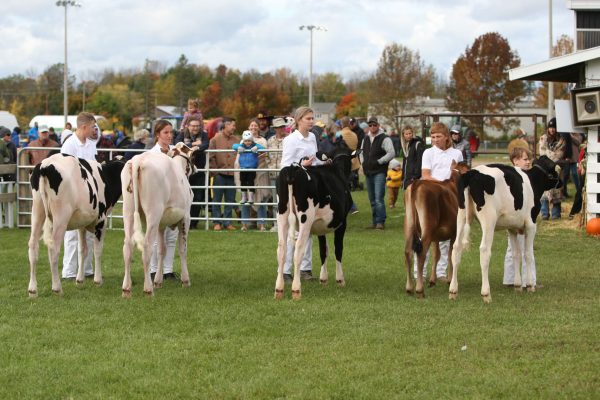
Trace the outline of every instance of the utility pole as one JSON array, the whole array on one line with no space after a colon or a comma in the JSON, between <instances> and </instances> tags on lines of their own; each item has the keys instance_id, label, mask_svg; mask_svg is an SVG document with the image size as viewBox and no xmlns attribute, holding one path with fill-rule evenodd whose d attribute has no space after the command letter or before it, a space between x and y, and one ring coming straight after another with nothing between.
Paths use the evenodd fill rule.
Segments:
<instances>
[{"instance_id":1,"label":"utility pole","mask_svg":"<svg viewBox=\"0 0 600 400\"><path fill-rule=\"evenodd\" d=\"M64 125L66 125L68 117L68 75L67 52L67 10L68 6L77 7L81 7L81 4L75 1L71 0L60 0L56 2L56 6L64 7L64 51L63 82L64 102L63 106L64 118Z\"/></svg>"},{"instance_id":2,"label":"utility pole","mask_svg":"<svg viewBox=\"0 0 600 400\"><path fill-rule=\"evenodd\" d=\"M311 25L303 25L298 28L302 30L306 29L310 31L310 55L309 78L309 93L308 106L312 108L313 102L313 87L312 83L313 75L313 30L327 31L326 27Z\"/></svg>"}]
</instances>

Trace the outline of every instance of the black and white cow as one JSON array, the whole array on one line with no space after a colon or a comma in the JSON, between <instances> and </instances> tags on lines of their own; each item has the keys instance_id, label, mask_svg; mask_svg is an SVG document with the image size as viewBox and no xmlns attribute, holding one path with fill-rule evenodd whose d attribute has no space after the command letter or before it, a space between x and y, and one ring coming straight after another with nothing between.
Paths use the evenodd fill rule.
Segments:
<instances>
[{"instance_id":1,"label":"black and white cow","mask_svg":"<svg viewBox=\"0 0 600 400\"><path fill-rule=\"evenodd\" d=\"M54 293L63 294L58 271L58 260L61 246L66 230L79 230L80 251L78 255L79 264L76 282L81 285L84 280L83 261L88 251L85 238L85 230L95 233L94 248L95 261L94 280L96 284L102 284L101 261L106 218L121 195L120 174L125 162L117 160L102 164L62 154L56 154L44 160L34 168L30 178L33 199L31 219L31 232L29 243L30 280L28 291L30 297L37 297L36 267L39 253L39 241L43 231L43 239L47 247L52 276L52 289Z\"/></svg>"},{"instance_id":2,"label":"black and white cow","mask_svg":"<svg viewBox=\"0 0 600 400\"><path fill-rule=\"evenodd\" d=\"M336 282L341 286L345 285L342 267L343 240L346 228L346 219L353 202L349 189L352 158L356 156L343 141L338 141L334 150L325 157L329 159L328 165L306 168L296 164L282 168L278 178L278 247L277 251L278 263L278 272L275 290L275 299L283 299L284 283L283 271L286 258L286 245L289 234L292 239L297 225L299 234L296 240L293 260L294 264L294 276L292 284L292 297L299 300L301 296L301 284L299 266L311 233L318 236L321 261L320 281L325 284L328 279L326 264L328 252L325 234L333 231L336 262Z\"/></svg>"},{"instance_id":3,"label":"black and white cow","mask_svg":"<svg viewBox=\"0 0 600 400\"><path fill-rule=\"evenodd\" d=\"M458 291L457 273L462 254L468 244L470 228L474 215L479 220L482 230L482 237L480 247L480 262L482 273L482 282L481 295L485 303L491 302L491 297L488 274L494 231L507 229L513 251L513 258L515 269L515 288L521 289L521 263L522 257L517 241L517 233L523 233L525 237L526 276L529 291L535 291L530 267L533 261L533 243L536 231L536 219L540 210L540 199L544 191L559 187L561 183L556 168L556 164L545 155L533 161L533 167L527 171L501 164L482 165L463 173L459 182L459 209L457 217L457 231L452 256L453 272L449 292L449 299L456 299Z\"/></svg>"}]
</instances>

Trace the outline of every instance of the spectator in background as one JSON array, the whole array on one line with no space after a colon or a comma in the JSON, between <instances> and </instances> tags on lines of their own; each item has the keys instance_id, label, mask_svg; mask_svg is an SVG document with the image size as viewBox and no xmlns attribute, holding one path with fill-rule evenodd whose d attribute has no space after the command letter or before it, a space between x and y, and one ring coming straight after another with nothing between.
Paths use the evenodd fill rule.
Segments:
<instances>
[{"instance_id":1,"label":"spectator in background","mask_svg":"<svg viewBox=\"0 0 600 400\"><path fill-rule=\"evenodd\" d=\"M396 157L400 156L401 142L400 138L395 130L391 130L393 131L390 134L390 138L392 141L394 148L395 153L395 157Z\"/></svg>"},{"instance_id":2,"label":"spectator in background","mask_svg":"<svg viewBox=\"0 0 600 400\"><path fill-rule=\"evenodd\" d=\"M30 143L33 141L37 140L39 137L39 130L38 123L36 122L34 122L34 126L31 128L30 129L28 133L28 143Z\"/></svg>"},{"instance_id":3,"label":"spectator in background","mask_svg":"<svg viewBox=\"0 0 600 400\"><path fill-rule=\"evenodd\" d=\"M274 118L272 125L275 135L270 138L267 143L267 148L271 150L282 150L283 145L283 141L287 134L286 129L288 122L283 118ZM268 169L281 169L281 159L282 155L281 152L270 152L268 159ZM276 186L277 172L269 172L270 186ZM273 227L271 229L272 232L277 232L277 224L275 220ZM272 198L276 200L277 199L276 192L276 187L272 192Z\"/></svg>"},{"instance_id":4,"label":"spectator in background","mask_svg":"<svg viewBox=\"0 0 600 400\"><path fill-rule=\"evenodd\" d=\"M72 124L70 122L66 122L64 129L67 130L72 131L73 127L72 129Z\"/></svg>"},{"instance_id":5,"label":"spectator in background","mask_svg":"<svg viewBox=\"0 0 600 400\"><path fill-rule=\"evenodd\" d=\"M101 136L96 145L98 149L111 149L115 147L113 141L113 131L109 130L103 130ZM99 151L96 157L97 161L101 163L107 161L112 158L110 152Z\"/></svg>"},{"instance_id":6,"label":"spectator in background","mask_svg":"<svg viewBox=\"0 0 600 400\"><path fill-rule=\"evenodd\" d=\"M54 141L58 143L59 141L58 135L56 133L53 127L50 127L49 130L49 139Z\"/></svg>"},{"instance_id":7,"label":"spectator in background","mask_svg":"<svg viewBox=\"0 0 600 400\"><path fill-rule=\"evenodd\" d=\"M508 150L508 154L511 155L513 151L513 149L519 147L530 151L529 144L526 139L526 135L525 131L521 128L517 128L514 133L515 138L509 142L507 150Z\"/></svg>"},{"instance_id":8,"label":"spectator in background","mask_svg":"<svg viewBox=\"0 0 600 400\"><path fill-rule=\"evenodd\" d=\"M218 203L223 201L229 204L224 206L224 214L220 205L216 204L212 206L213 217L215 218L214 227L214 231L221 231L223 228L229 230L236 230L229 220L232 216L233 205L231 203L235 203L236 192L234 178L234 173L231 171L216 171L219 169L233 169L235 164L236 155L232 151L226 152L210 153L209 158L210 167L214 176L214 186L231 186L231 189L213 187L213 202ZM235 119L228 117L223 117L223 128L221 132L217 133L209 143L209 149L222 150L231 150L233 144L238 143L240 139L235 134L236 124ZM219 219L222 217L228 218L224 220Z\"/></svg>"},{"instance_id":9,"label":"spectator in background","mask_svg":"<svg viewBox=\"0 0 600 400\"><path fill-rule=\"evenodd\" d=\"M369 228L380 230L385 229L386 213L386 209L384 200L385 196L386 180L386 176L389 162L394 158L394 149L390 138L381 129L376 117L370 117L368 121L369 131L368 135L364 139L362 149L363 164L363 169L366 179L369 199L372 211L372 223Z\"/></svg>"},{"instance_id":10,"label":"spectator in background","mask_svg":"<svg viewBox=\"0 0 600 400\"><path fill-rule=\"evenodd\" d=\"M392 159L389 164L388 169L386 180L386 185L388 188L388 200L389 208L391 209L395 208L398 196L399 190L402 184L402 167L400 162L396 159Z\"/></svg>"},{"instance_id":11,"label":"spectator in background","mask_svg":"<svg viewBox=\"0 0 600 400\"><path fill-rule=\"evenodd\" d=\"M567 146L567 141L564 136L560 135L557 131L556 126L556 117L549 120L547 127L547 132L541 136L539 143L539 156L545 155L555 162L560 164L563 160ZM560 219L561 215L561 208L562 194L560 189L552 189L545 192L541 200L541 207L540 211L543 220L548 220L550 216L549 204L552 203L552 219Z\"/></svg>"},{"instance_id":12,"label":"spectator in background","mask_svg":"<svg viewBox=\"0 0 600 400\"><path fill-rule=\"evenodd\" d=\"M337 133L339 128L335 123L331 123L326 129L321 129L320 127L314 126L311 131L322 138L320 141L317 141L318 145L318 151L328 154L335 149L335 144L337 140ZM320 135L318 135L318 131L322 131ZM341 131L340 134L341 137Z\"/></svg>"},{"instance_id":13,"label":"spectator in background","mask_svg":"<svg viewBox=\"0 0 600 400\"><path fill-rule=\"evenodd\" d=\"M471 158L470 145L468 141L462 137L461 125L453 125L450 131L452 142L452 147L460 151L461 151L464 160L468 165L470 169L471 166Z\"/></svg>"},{"instance_id":14,"label":"spectator in background","mask_svg":"<svg viewBox=\"0 0 600 400\"><path fill-rule=\"evenodd\" d=\"M257 114L256 121L258 124L259 130L259 134L268 141L271 137L275 135L274 130L269 127L269 121L272 120L272 117L269 117L267 111L262 111Z\"/></svg>"},{"instance_id":15,"label":"spectator in background","mask_svg":"<svg viewBox=\"0 0 600 400\"><path fill-rule=\"evenodd\" d=\"M342 138L348 147L353 151L357 150L359 148L358 139L357 135L351 130L350 125L350 118L344 115L339 122L342 128L340 132ZM349 185L351 189L357 188L354 186L358 181L358 176L360 168L360 164L359 157L353 157L351 167L351 173ZM355 214L359 212L357 206L354 202L349 213Z\"/></svg>"},{"instance_id":16,"label":"spectator in background","mask_svg":"<svg viewBox=\"0 0 600 400\"><path fill-rule=\"evenodd\" d=\"M585 184L585 175L587 159L587 139L585 135L582 135L582 142L580 146L579 153L577 160L577 172L580 184L579 189L576 193L571 210L568 217L570 221L573 219L575 214L577 214L581 211L583 203L583 196L582 192Z\"/></svg>"},{"instance_id":17,"label":"spectator in background","mask_svg":"<svg viewBox=\"0 0 600 400\"><path fill-rule=\"evenodd\" d=\"M202 129L203 125L201 118L197 116L192 116L189 120L186 131L184 133L182 141L189 147L197 146L198 148L194 153L192 161L198 170L195 174L190 175L189 180L190 186L205 186L205 172L200 170L206 169L206 154L205 152L209 145L208 134ZM205 201L205 188L192 188L193 194L193 203L201 203ZM198 204L192 204L190 215L192 218L199 218L202 206ZM196 229L199 221L192 219L190 223L190 229Z\"/></svg>"},{"instance_id":18,"label":"spectator in background","mask_svg":"<svg viewBox=\"0 0 600 400\"><path fill-rule=\"evenodd\" d=\"M148 130L144 129L140 129L134 133L134 142L129 145L127 149L141 150L145 149L150 135ZM129 160L141 152L126 152L124 156L125 160Z\"/></svg>"},{"instance_id":19,"label":"spectator in background","mask_svg":"<svg viewBox=\"0 0 600 400\"><path fill-rule=\"evenodd\" d=\"M21 128L17 126L17 127L14 128L11 134L11 140L14 145L16 148L20 147L20 142Z\"/></svg>"},{"instance_id":20,"label":"spectator in background","mask_svg":"<svg viewBox=\"0 0 600 400\"><path fill-rule=\"evenodd\" d=\"M51 148L56 148L60 147L58 143L54 141L49 138L49 132L47 128L42 128L39 134L39 138L29 143L29 147L39 147L50 148L49 150L28 150L29 165L36 165L53 153L57 152L57 149L53 152Z\"/></svg>"},{"instance_id":21,"label":"spectator in background","mask_svg":"<svg viewBox=\"0 0 600 400\"><path fill-rule=\"evenodd\" d=\"M7 164L14 163L11 160L12 152L8 148L8 144L10 141L10 134L11 134L10 130L4 127L5 126L0 126L0 164ZM4 139L8 136L8 140Z\"/></svg>"},{"instance_id":22,"label":"spectator in background","mask_svg":"<svg viewBox=\"0 0 600 400\"><path fill-rule=\"evenodd\" d=\"M468 128L466 132L466 137L469 142L470 146L470 150L473 158L474 156L475 158L475 153L477 152L480 145L480 139L476 132L471 128Z\"/></svg>"},{"instance_id":23,"label":"spectator in background","mask_svg":"<svg viewBox=\"0 0 600 400\"><path fill-rule=\"evenodd\" d=\"M567 189L567 185L570 179L573 183L577 192L581 190L580 181L577 172L577 162L580 150L580 146L583 141L582 133L574 132L572 133L566 133L562 134L567 142L563 159L561 166L561 180L563 181L562 192L564 197L569 197Z\"/></svg>"},{"instance_id":24,"label":"spectator in background","mask_svg":"<svg viewBox=\"0 0 600 400\"><path fill-rule=\"evenodd\" d=\"M192 117L193 117L200 122L200 130L204 132L204 127L202 111L201 113L200 108L200 100L196 98L196 99L189 98L187 105L187 110L184 114L183 120L181 126L180 132L185 133L187 129Z\"/></svg>"},{"instance_id":25,"label":"spectator in background","mask_svg":"<svg viewBox=\"0 0 600 400\"><path fill-rule=\"evenodd\" d=\"M259 121L253 118L250 122L248 130L252 133L253 142L259 145L259 149L266 149L268 145L267 141L264 137L260 135ZM257 223L257 229L261 231L266 231L265 220L267 213L267 207L264 205L253 205L256 211L256 215L259 219ZM254 185L259 186L268 186L270 182L268 172L257 172L254 181ZM272 192L268 189L259 189L261 188L255 190L256 196L256 202L260 203L265 202L270 198ZM269 154L265 152L260 152L258 155L258 164L257 168L267 168L269 156ZM251 214L250 206L246 206L241 207L242 218L249 218Z\"/></svg>"},{"instance_id":26,"label":"spectator in background","mask_svg":"<svg viewBox=\"0 0 600 400\"><path fill-rule=\"evenodd\" d=\"M365 129L368 129L368 124L364 125L366 127L363 127L359 124L357 119L355 118L350 118L349 122L349 126L352 131L356 134L358 141L358 148L362 148L363 141L365 136Z\"/></svg>"},{"instance_id":27,"label":"spectator in background","mask_svg":"<svg viewBox=\"0 0 600 400\"><path fill-rule=\"evenodd\" d=\"M422 156L426 147L422 138L414 135L413 128L407 124L402 131L401 140L401 144L403 155L402 168L403 182L402 187L405 191L411 183L421 177L421 170Z\"/></svg>"}]
</instances>

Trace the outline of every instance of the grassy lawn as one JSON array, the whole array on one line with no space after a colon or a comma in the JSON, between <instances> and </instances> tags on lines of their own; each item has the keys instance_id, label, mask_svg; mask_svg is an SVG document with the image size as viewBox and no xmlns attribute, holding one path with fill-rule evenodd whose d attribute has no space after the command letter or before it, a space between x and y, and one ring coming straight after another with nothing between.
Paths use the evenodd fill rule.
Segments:
<instances>
[{"instance_id":1,"label":"grassy lawn","mask_svg":"<svg viewBox=\"0 0 600 400\"><path fill-rule=\"evenodd\" d=\"M149 299L142 295L140 254L135 255L133 299L121 299L123 231L109 231L105 245L103 287L96 287L88 280L82 289L66 281L62 298L52 295L46 250L42 244L38 272L39 298L28 299L27 230L1 230L0 281L0 392L2 399L109 398L257 398L339 398L543 398L587 399L600 397L600 372L598 240L587 237L567 221L540 223L535 248L539 283L544 287L534 294L517 293L502 286L502 263L507 240L506 232L496 233L490 275L493 302L487 306L481 301L478 256L479 227L474 225L471 249L465 254L461 268L459 299L449 302L447 285L426 289L426 299L418 300L404 294L405 268L403 264L402 207L390 211L385 232L364 230L371 220L365 192L355 194L361 213L350 216L343 263L348 286L304 284L302 301L292 302L289 285L283 301L272 300L276 273L276 233L193 231L190 235L189 261L192 287L184 289L170 280ZM315 238L314 265L319 265Z\"/></svg>"}]
</instances>

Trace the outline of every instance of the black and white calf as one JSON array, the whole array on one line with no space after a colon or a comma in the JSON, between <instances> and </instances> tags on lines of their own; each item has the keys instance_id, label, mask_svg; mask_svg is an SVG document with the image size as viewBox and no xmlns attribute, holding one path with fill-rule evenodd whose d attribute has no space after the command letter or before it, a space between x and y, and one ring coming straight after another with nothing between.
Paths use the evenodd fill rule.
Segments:
<instances>
[{"instance_id":1,"label":"black and white calf","mask_svg":"<svg viewBox=\"0 0 600 400\"><path fill-rule=\"evenodd\" d=\"M459 208L457 216L457 231L452 256L453 272L449 292L449 299L456 299L458 292L457 273L462 254L469 241L470 224L476 215L482 227L482 237L480 247L480 262L482 273L482 282L481 295L485 303L491 302L491 297L488 274L494 231L507 229L513 252L513 258L515 269L515 288L521 289L521 262L522 258L517 241L517 233L524 233L525 239L526 276L529 291L535 291L532 281L533 243L536 231L535 222L540 210L540 199L544 191L561 186L555 163L545 156L533 161L533 167L527 171L501 164L482 165L465 172L459 182Z\"/></svg>"},{"instance_id":2,"label":"black and white calf","mask_svg":"<svg viewBox=\"0 0 600 400\"><path fill-rule=\"evenodd\" d=\"M294 299L301 299L301 285L299 269L301 260L311 233L318 235L321 263L320 281L325 284L328 279L326 264L328 252L325 234L334 231L334 237L336 264L336 281L341 286L345 285L342 267L343 240L346 228L346 219L352 203L349 187L352 158L357 155L351 151L343 141L338 141L335 150L326 156L331 160L328 165L305 168L297 164L282 168L278 178L278 247L277 251L278 263L278 272L275 291L275 299L283 298L284 283L283 270L286 257L286 245L288 236L293 238L296 225L299 233L295 243L294 258L294 276L292 284L292 295Z\"/></svg>"},{"instance_id":3,"label":"black and white calf","mask_svg":"<svg viewBox=\"0 0 600 400\"><path fill-rule=\"evenodd\" d=\"M39 251L39 241L43 231L43 239L47 247L52 276L52 289L54 293L62 294L61 282L58 273L58 260L61 246L66 230L78 229L80 242L79 264L76 282L80 285L84 280L83 261L88 251L85 238L85 230L95 233L94 248L95 260L94 281L97 285L102 283L101 260L106 217L121 196L120 174L125 162L117 160L102 164L62 154L56 154L44 160L35 167L30 178L33 199L31 219L31 233L29 241L30 280L28 289L30 298L37 296L36 268Z\"/></svg>"}]
</instances>

